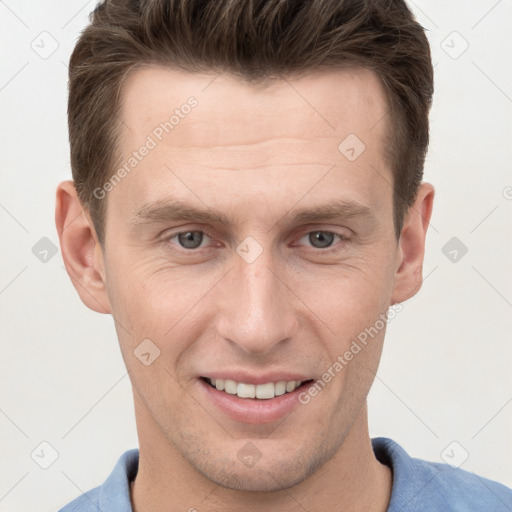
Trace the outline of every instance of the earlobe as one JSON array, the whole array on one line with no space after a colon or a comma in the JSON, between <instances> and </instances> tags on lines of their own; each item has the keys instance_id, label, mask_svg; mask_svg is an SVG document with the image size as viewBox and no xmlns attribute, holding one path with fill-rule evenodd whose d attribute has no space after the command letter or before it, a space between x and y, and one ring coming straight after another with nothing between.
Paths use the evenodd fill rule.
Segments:
<instances>
[{"instance_id":1,"label":"earlobe","mask_svg":"<svg viewBox=\"0 0 512 512\"><path fill-rule=\"evenodd\" d=\"M69 276L83 303L92 310L101 313L111 313L105 282L105 272L103 254L92 223L79 199L73 181L65 181L59 184L56 193L56 200L55 221L60 243L63 260Z\"/></svg>"},{"instance_id":2,"label":"earlobe","mask_svg":"<svg viewBox=\"0 0 512 512\"><path fill-rule=\"evenodd\" d=\"M423 265L426 236L433 206L434 188L430 183L421 183L415 201L409 208L404 220L397 251L397 268L395 274L394 286L391 301L391 305L407 300L418 292L422 285Z\"/></svg>"}]
</instances>

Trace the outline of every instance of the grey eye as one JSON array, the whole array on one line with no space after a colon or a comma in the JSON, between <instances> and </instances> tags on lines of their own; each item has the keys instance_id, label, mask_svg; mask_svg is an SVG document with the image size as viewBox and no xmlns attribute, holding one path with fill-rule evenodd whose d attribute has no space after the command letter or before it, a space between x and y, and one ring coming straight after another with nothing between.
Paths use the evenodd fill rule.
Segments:
<instances>
[{"instance_id":1,"label":"grey eye","mask_svg":"<svg viewBox=\"0 0 512 512\"><path fill-rule=\"evenodd\" d=\"M330 232L322 231L314 231L309 234L309 240L315 248L325 248L331 246L334 240L335 234Z\"/></svg>"},{"instance_id":2,"label":"grey eye","mask_svg":"<svg viewBox=\"0 0 512 512\"><path fill-rule=\"evenodd\" d=\"M203 241L204 233L200 231L186 231L188 232L179 233L177 236L179 242L181 246L187 249L195 249L199 247Z\"/></svg>"}]
</instances>

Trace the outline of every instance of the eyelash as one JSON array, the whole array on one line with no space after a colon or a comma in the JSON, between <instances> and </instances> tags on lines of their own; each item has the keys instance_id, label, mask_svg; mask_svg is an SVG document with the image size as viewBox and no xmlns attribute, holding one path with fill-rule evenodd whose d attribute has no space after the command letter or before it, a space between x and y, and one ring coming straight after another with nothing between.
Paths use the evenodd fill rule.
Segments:
<instances>
[{"instance_id":1,"label":"eyelash","mask_svg":"<svg viewBox=\"0 0 512 512\"><path fill-rule=\"evenodd\" d=\"M344 245L344 242L348 242L348 237L340 233L333 231L317 229L306 231L300 234L298 240L302 239L303 237L312 233L321 233L332 234L339 238L340 241L336 244L330 247L324 249L312 247L319 253L326 254L336 253L342 249L338 245ZM191 249L180 248L175 249L176 244L172 244L171 240L182 234L189 232L201 232L211 239L215 239L213 234L205 230L194 229L190 229L168 234L163 240L164 245L173 247L173 250L192 254L200 251L201 248Z\"/></svg>"}]
</instances>

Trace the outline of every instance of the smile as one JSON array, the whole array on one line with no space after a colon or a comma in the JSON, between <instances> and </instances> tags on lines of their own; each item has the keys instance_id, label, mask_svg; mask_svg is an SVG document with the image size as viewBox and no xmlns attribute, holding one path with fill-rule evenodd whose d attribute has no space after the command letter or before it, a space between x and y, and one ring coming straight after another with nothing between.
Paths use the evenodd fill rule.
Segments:
<instances>
[{"instance_id":1,"label":"smile","mask_svg":"<svg viewBox=\"0 0 512 512\"><path fill-rule=\"evenodd\" d=\"M205 400L223 414L238 422L249 424L263 424L281 420L300 405L298 396L313 380L299 374L289 374L276 372L272 374L261 375L250 375L245 372L234 371L229 375L202 376L198 380L200 393L204 394Z\"/></svg>"},{"instance_id":2,"label":"smile","mask_svg":"<svg viewBox=\"0 0 512 512\"><path fill-rule=\"evenodd\" d=\"M232 395L236 395L241 398L259 399L266 400L292 392L302 385L303 381L285 381L271 382L254 385L230 380L207 378L206 380L210 385L218 390Z\"/></svg>"}]
</instances>

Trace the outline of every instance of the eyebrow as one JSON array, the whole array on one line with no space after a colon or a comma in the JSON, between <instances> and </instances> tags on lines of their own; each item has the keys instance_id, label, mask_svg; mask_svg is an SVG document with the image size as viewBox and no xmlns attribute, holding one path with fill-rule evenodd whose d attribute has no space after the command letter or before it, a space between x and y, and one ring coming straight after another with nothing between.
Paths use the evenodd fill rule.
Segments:
<instances>
[{"instance_id":1,"label":"eyebrow","mask_svg":"<svg viewBox=\"0 0 512 512\"><path fill-rule=\"evenodd\" d=\"M211 207L200 209L177 198L166 198L142 206L129 222L133 224L140 224L164 222L182 221L231 226L237 222L238 218L230 220L223 212ZM350 200L336 200L329 203L308 208L289 210L276 224L286 222L293 224L304 222L312 222L325 221L331 219L348 219L358 217L372 219L376 217L374 210L369 206Z\"/></svg>"}]
</instances>

